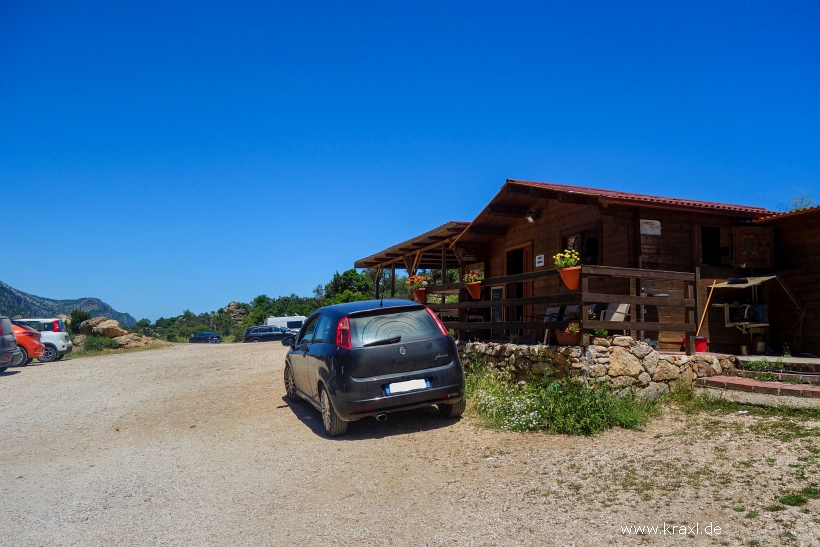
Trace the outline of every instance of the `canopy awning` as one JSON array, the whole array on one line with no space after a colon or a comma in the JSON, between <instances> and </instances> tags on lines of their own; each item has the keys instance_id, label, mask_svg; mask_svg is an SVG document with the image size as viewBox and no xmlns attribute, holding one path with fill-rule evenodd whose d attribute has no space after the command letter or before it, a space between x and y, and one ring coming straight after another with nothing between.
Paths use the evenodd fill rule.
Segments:
<instances>
[{"instance_id":1,"label":"canopy awning","mask_svg":"<svg viewBox=\"0 0 820 547\"><path fill-rule=\"evenodd\" d=\"M715 284L713 289L724 288L744 289L756 286L773 279L776 279L780 285L795 305L802 313L806 310L800 303L798 299L788 284L782 276L794 270L782 271L772 275L762 276L748 276L744 277L746 283L729 283L728 281Z\"/></svg>"},{"instance_id":2,"label":"canopy awning","mask_svg":"<svg viewBox=\"0 0 820 547\"><path fill-rule=\"evenodd\" d=\"M442 252L448 269L456 269L460 267L461 261L455 250L449 248L450 243L468 227L469 222L451 221L434 229L375 254L358 260L354 264L354 268L371 268L388 267L392 264L397 264L410 270L422 269L441 268L442 262ZM446 248L442 251L442 245Z\"/></svg>"},{"instance_id":3,"label":"canopy awning","mask_svg":"<svg viewBox=\"0 0 820 547\"><path fill-rule=\"evenodd\" d=\"M743 289L759 285L767 281L777 278L776 274L768 276L750 276L741 278L747 281L744 283L734 283L724 282L715 284L714 288L726 288Z\"/></svg>"}]
</instances>

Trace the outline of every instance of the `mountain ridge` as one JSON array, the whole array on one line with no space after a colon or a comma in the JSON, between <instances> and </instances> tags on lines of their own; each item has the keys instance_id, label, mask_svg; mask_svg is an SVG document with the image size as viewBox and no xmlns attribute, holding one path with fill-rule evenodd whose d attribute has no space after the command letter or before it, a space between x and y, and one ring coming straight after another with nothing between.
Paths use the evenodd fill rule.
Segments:
<instances>
[{"instance_id":1,"label":"mountain ridge","mask_svg":"<svg viewBox=\"0 0 820 547\"><path fill-rule=\"evenodd\" d=\"M98 298L90 297L75 299L55 300L26 293L18 290L0 281L0 315L5 315L12 318L17 317L53 317L60 314L69 315L72 309L76 309L89 312L94 316L103 316L119 321L121 325L129 327L136 323L136 319L128 313L120 312Z\"/></svg>"}]
</instances>

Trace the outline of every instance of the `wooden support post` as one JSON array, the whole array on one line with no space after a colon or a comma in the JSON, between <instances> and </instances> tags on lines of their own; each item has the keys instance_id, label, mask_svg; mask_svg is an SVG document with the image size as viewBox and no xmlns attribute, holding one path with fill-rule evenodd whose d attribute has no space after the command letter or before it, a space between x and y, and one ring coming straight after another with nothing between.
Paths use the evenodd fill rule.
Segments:
<instances>
[{"instance_id":1,"label":"wooden support post","mask_svg":"<svg viewBox=\"0 0 820 547\"><path fill-rule=\"evenodd\" d=\"M396 269L395 266L395 262L391 263L391 298L396 296L395 295L395 273Z\"/></svg>"},{"instance_id":2,"label":"wooden support post","mask_svg":"<svg viewBox=\"0 0 820 547\"><path fill-rule=\"evenodd\" d=\"M379 285L382 271L382 267L380 266L376 268L375 283L375 299L379 299Z\"/></svg>"},{"instance_id":3,"label":"wooden support post","mask_svg":"<svg viewBox=\"0 0 820 547\"><path fill-rule=\"evenodd\" d=\"M629 282L629 292L630 296L638 296L637 292L640 287L639 280L630 277ZM643 318L643 306L638 305L633 307L633 322L642 322ZM639 331L635 330L630 330L629 333L634 340L638 340Z\"/></svg>"},{"instance_id":4,"label":"wooden support post","mask_svg":"<svg viewBox=\"0 0 820 547\"><path fill-rule=\"evenodd\" d=\"M581 332L581 345L587 347L590 342L590 336L587 328L583 328L586 322L589 321L588 306L586 302L586 294L589 293L589 279L586 273L584 273L582 268L580 284L580 297L581 301L579 306L580 318L579 322L582 327Z\"/></svg>"},{"instance_id":5,"label":"wooden support post","mask_svg":"<svg viewBox=\"0 0 820 547\"><path fill-rule=\"evenodd\" d=\"M695 299L696 308L698 304L697 299L698 288L700 276L700 268L696 268L695 276L695 280L687 283L687 299ZM695 355L695 332L686 332L686 355ZM686 309L686 324L696 328L696 309Z\"/></svg>"},{"instance_id":6,"label":"wooden support post","mask_svg":"<svg viewBox=\"0 0 820 547\"><path fill-rule=\"evenodd\" d=\"M447 269L446 256L447 250L447 246L445 242L441 247L441 274L442 278L441 283L443 285L447 284L447 275L446 277ZM441 303L442 305L446 303L446 295L442 293L441 296Z\"/></svg>"}]
</instances>

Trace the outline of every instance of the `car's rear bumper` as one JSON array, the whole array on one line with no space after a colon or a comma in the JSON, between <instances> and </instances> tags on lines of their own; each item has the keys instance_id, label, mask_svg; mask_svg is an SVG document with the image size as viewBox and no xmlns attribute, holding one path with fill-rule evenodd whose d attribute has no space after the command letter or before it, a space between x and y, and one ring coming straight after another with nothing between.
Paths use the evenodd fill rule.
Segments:
<instances>
[{"instance_id":1,"label":"car's rear bumper","mask_svg":"<svg viewBox=\"0 0 820 547\"><path fill-rule=\"evenodd\" d=\"M450 364L425 370L367 378L359 378L345 377L343 385L337 387L333 399L335 409L340 418L347 421L357 420L365 417L417 408L442 403L455 403L463 397L465 387L463 370L459 362L455 361ZM417 379L425 379L430 381L430 388L388 395L385 391L385 385Z\"/></svg>"},{"instance_id":2,"label":"car's rear bumper","mask_svg":"<svg viewBox=\"0 0 820 547\"><path fill-rule=\"evenodd\" d=\"M64 355L72 352L73 350L73 344L71 343L67 343L62 347L58 349L58 353Z\"/></svg>"}]
</instances>

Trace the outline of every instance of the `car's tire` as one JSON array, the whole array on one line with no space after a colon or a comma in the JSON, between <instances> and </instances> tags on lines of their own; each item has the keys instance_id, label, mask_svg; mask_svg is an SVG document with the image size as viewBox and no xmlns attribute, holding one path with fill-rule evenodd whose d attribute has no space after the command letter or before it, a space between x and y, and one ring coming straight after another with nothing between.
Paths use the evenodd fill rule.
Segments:
<instances>
[{"instance_id":1,"label":"car's tire","mask_svg":"<svg viewBox=\"0 0 820 547\"><path fill-rule=\"evenodd\" d=\"M295 385L295 381L293 377L292 370L289 364L286 364L284 372L284 380L286 391L287 396L290 401L294 402L298 402L300 399Z\"/></svg>"},{"instance_id":2,"label":"car's tire","mask_svg":"<svg viewBox=\"0 0 820 547\"><path fill-rule=\"evenodd\" d=\"M437 404L438 408L441 415L448 418L458 417L462 416L465 411L466 407L466 397L462 397L460 401L450 404Z\"/></svg>"},{"instance_id":3,"label":"car's tire","mask_svg":"<svg viewBox=\"0 0 820 547\"><path fill-rule=\"evenodd\" d=\"M255 338L248 341L251 343L257 343L261 342L261 340L257 338Z\"/></svg>"},{"instance_id":4,"label":"car's tire","mask_svg":"<svg viewBox=\"0 0 820 547\"><path fill-rule=\"evenodd\" d=\"M24 363L26 366L32 363L33 362L33 358L28 358Z\"/></svg>"},{"instance_id":5,"label":"car's tire","mask_svg":"<svg viewBox=\"0 0 820 547\"><path fill-rule=\"evenodd\" d=\"M319 394L323 425L328 436L333 437L344 435L347 432L348 422L341 420L333 407L332 402L326 388L321 385Z\"/></svg>"},{"instance_id":6,"label":"car's tire","mask_svg":"<svg viewBox=\"0 0 820 547\"><path fill-rule=\"evenodd\" d=\"M59 354L55 357L54 361L58 361L62 360L65 356L65 354Z\"/></svg>"},{"instance_id":7,"label":"car's tire","mask_svg":"<svg viewBox=\"0 0 820 547\"><path fill-rule=\"evenodd\" d=\"M56 359L57 355L57 351L55 347L50 345L45 345L43 355L38 358L39 362L44 363L48 363L52 362Z\"/></svg>"},{"instance_id":8,"label":"car's tire","mask_svg":"<svg viewBox=\"0 0 820 547\"><path fill-rule=\"evenodd\" d=\"M22 346L18 346L22 354L22 359L20 362L20 366L24 366L28 365L31 361L26 350Z\"/></svg>"}]
</instances>

